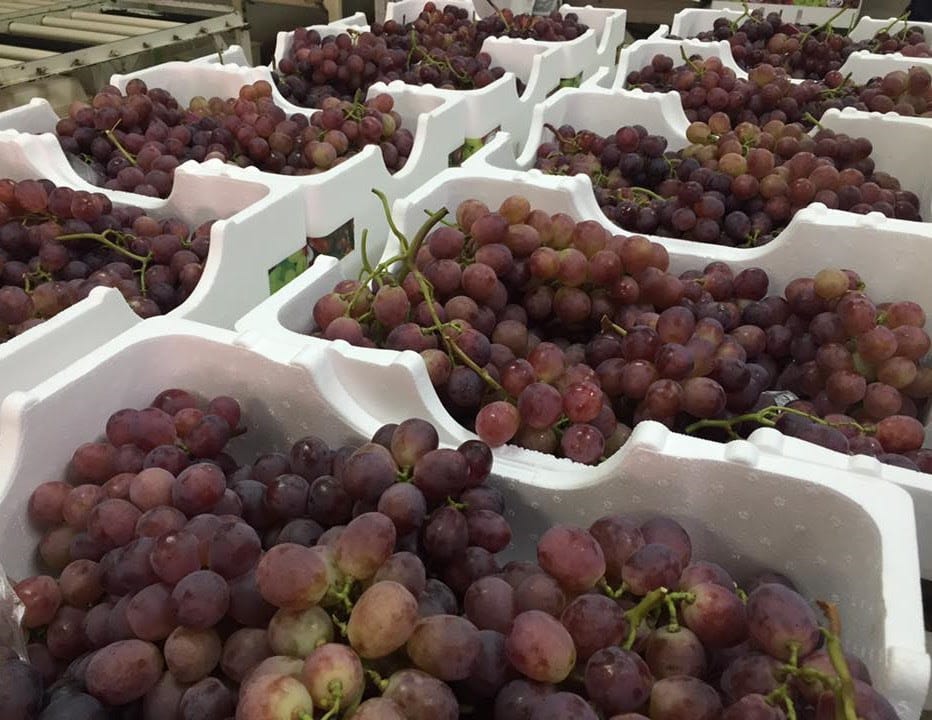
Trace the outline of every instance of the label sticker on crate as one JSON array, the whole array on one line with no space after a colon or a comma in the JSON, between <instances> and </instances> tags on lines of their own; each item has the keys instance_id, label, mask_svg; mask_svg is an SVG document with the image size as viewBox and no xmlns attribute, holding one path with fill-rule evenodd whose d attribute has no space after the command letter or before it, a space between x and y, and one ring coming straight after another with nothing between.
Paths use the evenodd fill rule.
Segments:
<instances>
[{"instance_id":1,"label":"label sticker on crate","mask_svg":"<svg viewBox=\"0 0 932 720\"><path fill-rule=\"evenodd\" d=\"M345 256L355 248L355 229L354 222L352 218L326 236L307 239L308 245L315 255L328 255L339 259Z\"/></svg>"},{"instance_id":2,"label":"label sticker on crate","mask_svg":"<svg viewBox=\"0 0 932 720\"><path fill-rule=\"evenodd\" d=\"M308 256L308 247L305 246L290 255L271 268L268 272L270 294L274 294L303 272L309 267Z\"/></svg>"},{"instance_id":3,"label":"label sticker on crate","mask_svg":"<svg viewBox=\"0 0 932 720\"><path fill-rule=\"evenodd\" d=\"M501 124L482 137L478 138L466 138L463 144L448 155L448 167L457 167L483 147L497 132L501 130Z\"/></svg>"},{"instance_id":4,"label":"label sticker on crate","mask_svg":"<svg viewBox=\"0 0 932 720\"><path fill-rule=\"evenodd\" d=\"M548 93L547 98L564 88L577 88L581 85L583 72L581 72L575 76L567 78L562 78L559 82L557 86Z\"/></svg>"}]
</instances>

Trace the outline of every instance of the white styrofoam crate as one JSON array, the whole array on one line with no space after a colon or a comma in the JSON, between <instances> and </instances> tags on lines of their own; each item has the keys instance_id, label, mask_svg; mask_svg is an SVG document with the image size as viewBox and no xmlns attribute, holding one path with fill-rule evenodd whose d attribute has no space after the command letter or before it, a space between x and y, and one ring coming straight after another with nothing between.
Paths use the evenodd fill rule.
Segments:
<instances>
[{"instance_id":1,"label":"white styrofoam crate","mask_svg":"<svg viewBox=\"0 0 932 720\"><path fill-rule=\"evenodd\" d=\"M703 58L718 57L724 66L730 68L738 78L747 79L748 73L735 62L728 40L706 42L693 39L677 40L666 38L649 38L634 42L621 51L616 71L609 68L609 74L613 79L610 84L603 81L596 83L616 89L624 89L627 76L633 71L639 70L649 64L655 55L662 54L672 58L676 67L683 64L681 48L688 58L696 54ZM882 55L863 50L850 54L839 70L843 76L849 77L855 84L865 84L870 80L896 70L908 71L910 67L921 66L932 72L932 58L915 58L905 56L899 53ZM792 78L793 83L802 83L804 79Z\"/></svg>"},{"instance_id":2,"label":"white styrofoam crate","mask_svg":"<svg viewBox=\"0 0 932 720\"><path fill-rule=\"evenodd\" d=\"M492 57L492 66L499 66L507 70L503 76L481 89L467 90L444 90L429 85L408 87L421 87L429 90L438 97L462 100L463 106L456 111L460 121L465 123L464 140L471 141L485 138L499 129L509 132L518 143L527 137L531 109L559 87L561 76L561 58L553 49L537 44L517 44L509 39L488 38L481 49ZM309 26L323 37L339 34L349 28L362 32L368 29L364 14L357 14L332 24ZM290 49L293 41L293 32L279 32L277 37L273 63L275 67ZM518 79L526 85L523 93L518 93Z\"/></svg>"},{"instance_id":3,"label":"white styrofoam crate","mask_svg":"<svg viewBox=\"0 0 932 720\"><path fill-rule=\"evenodd\" d=\"M595 473L540 473L535 466L497 456L492 481L505 492L515 539L506 556L532 557L535 539L553 522L567 522L586 526L604 514L619 512L643 517L659 514L675 517L691 533L695 556L722 563L744 582L755 572L769 568L790 575L805 595L839 603L848 647L867 662L877 688L893 702L902 720L917 720L929 677L929 659L924 646L916 548L910 498L893 484L868 482L854 474L830 468L813 479L809 465L796 459L774 458L745 440L722 445L676 435L655 423L642 423L608 466ZM12 394L0 408L0 532L6 539L0 560L13 578L35 572L33 548L38 537L25 516L29 496L35 485L63 474L76 445L96 438L111 413L121 408L143 406L165 387L183 387L206 395L231 394L241 402L248 431L230 444L233 455L246 462L259 452L286 451L297 438L313 432L330 443L360 442L371 435L386 419L370 412L367 400L390 394L395 401L390 420L419 416L436 424L443 446L456 446L465 435L435 413L435 403L422 391L428 381L423 365L415 355L403 352L376 364L362 362L344 343L301 350L248 333L242 335L168 318L140 324L30 391ZM181 365L170 361L179 356L189 360ZM398 377L400 385L385 383Z\"/></svg>"},{"instance_id":4,"label":"white styrofoam crate","mask_svg":"<svg viewBox=\"0 0 932 720\"><path fill-rule=\"evenodd\" d=\"M733 21L746 17L746 12L738 2L722 2L712 0L712 7L708 9L690 8L681 10L674 15L669 34L680 38L694 37L701 32L712 30L715 20L720 17L725 17ZM839 14L839 8L794 5L790 6L774 3L765 3L753 2L748 7L750 11L761 10L765 16L776 11L789 23L813 24L821 25L834 16L833 26L841 28L849 28L858 12L857 8Z\"/></svg>"},{"instance_id":5,"label":"white styrofoam crate","mask_svg":"<svg viewBox=\"0 0 932 720\"><path fill-rule=\"evenodd\" d=\"M857 41L871 39L880 31L889 28L895 33L907 28L920 27L924 32L927 42L932 41L932 22L921 22L909 20L903 20L892 17L885 19L862 16L847 35L853 40Z\"/></svg>"},{"instance_id":6,"label":"white styrofoam crate","mask_svg":"<svg viewBox=\"0 0 932 720\"><path fill-rule=\"evenodd\" d=\"M406 194L448 166L448 154L463 144L463 119L458 97L396 82L386 85L381 83L371 86L369 96L387 91L395 100L395 109L403 118L403 126L414 132L414 146L405 167L393 174L387 170L378 146L369 146L331 170L316 175L286 176L230 165L226 171L232 176L278 189L282 192L297 190L303 198L306 237L326 237L349 221L353 221L357 246L363 229L368 229L373 240L384 237L387 227L380 202L369 190L376 187L392 199ZM170 62L131 74L113 76L112 83L122 90L134 78L142 79L151 87L162 87L184 105L197 95L236 97L241 86L260 80L272 81L269 69L229 65ZM12 128L26 132L52 133L58 118L46 100L38 99L28 105L0 114L0 128ZM51 137L52 143L43 146L48 168L57 172L48 179L55 181L59 175L74 181L77 177L57 142ZM132 202L145 208L157 206L159 201L134 194L118 192L111 196L125 203ZM279 95L278 102L287 112L310 114L311 110L288 105ZM351 265L359 254L350 254L345 261ZM198 166L193 161L183 167Z\"/></svg>"},{"instance_id":7,"label":"white styrofoam crate","mask_svg":"<svg viewBox=\"0 0 932 720\"><path fill-rule=\"evenodd\" d=\"M564 89L536 107L528 140L521 154L516 158L510 154L511 144L506 137L495 138L472 158L472 162L539 173L533 169L537 148L554 136L544 125L558 126L565 124L603 134L612 133L623 125L641 124L651 133L663 135L668 140L668 150L679 150L687 145L686 130L689 125L676 93L645 93L639 90L614 90L588 86L580 89ZM874 146L872 156L878 170L887 172L900 179L903 187L916 193L920 200L920 216L932 222L932 176L926 164L917 160L932 155L932 124L928 119L899 116L895 114L866 113L847 108L828 110L821 119L822 126L840 133L870 139ZM722 248L728 257L741 257L745 248ZM657 237L657 241L670 247L679 242ZM843 210L830 210L830 215L845 215ZM609 226L618 229L599 211L600 215ZM932 225L925 226L932 232Z\"/></svg>"},{"instance_id":8,"label":"white styrofoam crate","mask_svg":"<svg viewBox=\"0 0 932 720\"><path fill-rule=\"evenodd\" d=\"M270 296L269 271L286 258L305 247L306 239L301 218L302 201L297 192L244 180L230 167L215 160L201 165L187 163L177 171L171 196L164 200L110 191L86 184L67 166L68 173L55 174L61 165L47 162L58 142L49 135L32 135L0 130L0 176L16 180L46 178L58 185L102 193L118 204L136 204L155 217L179 217L193 228L210 219L217 219L211 229L211 244L200 281L190 296L169 314L229 328L242 314ZM118 291L102 289L29 331L0 344L0 399L13 390L26 388L96 348L102 341L120 333L135 316ZM135 199L146 199L148 203L135 203Z\"/></svg>"},{"instance_id":9,"label":"white styrofoam crate","mask_svg":"<svg viewBox=\"0 0 932 720\"><path fill-rule=\"evenodd\" d=\"M399 22L410 22L417 18L423 10L426 0L400 0L396 2L390 2L386 3L385 20L393 19ZM496 12L492 5L484 0L435 0L436 7L441 10L450 5L467 10L476 14L480 18L488 16ZM503 3L495 3L501 9L508 8L515 14L527 14L532 12L535 4L534 0L509 0Z\"/></svg>"},{"instance_id":10,"label":"white styrofoam crate","mask_svg":"<svg viewBox=\"0 0 932 720\"><path fill-rule=\"evenodd\" d=\"M561 78L567 81L580 75L583 80L602 65L614 64L617 52L625 41L626 10L613 8L595 8L590 5L581 7L565 4L558 9L561 14L576 13L581 22L590 27L585 33L572 41L552 42L506 38L497 39L505 42L547 47L557 50L560 57ZM425 3L421 0L401 0L401 2L388 2L386 9L386 18L400 22L411 21L419 15ZM470 0L458 0L454 2L437 2L439 8L451 4L468 11L475 17L484 17L494 12L487 3L482 3L486 7L478 7Z\"/></svg>"},{"instance_id":11,"label":"white styrofoam crate","mask_svg":"<svg viewBox=\"0 0 932 720\"><path fill-rule=\"evenodd\" d=\"M927 282L926 259L932 238L932 230L925 224L887 219L875 213L864 216L829 210L817 203L799 212L784 231L768 245L736 252L734 248L662 238L669 253L671 272L700 269L712 261L727 261L736 271L750 267L764 267L770 277L769 293L781 293L790 281L825 267L845 266L861 272L871 296L879 302L910 298L924 307L932 307L932 286ZM527 197L532 207L545 209L550 213L564 212L579 220L596 220L613 230L596 205L588 179L580 176L557 176L501 170L468 162L463 168L448 170L408 197L396 202L393 214L401 231L411 237L426 215L444 206L453 212L460 201L474 197L494 207L511 194ZM308 271L235 323L238 330L256 332L296 346L317 347L331 345L327 341L307 335L313 325L313 304L340 281L351 277L331 259L321 257ZM910 479L896 481L913 495L919 520L919 543L925 575L932 578L932 483L925 475L872 462L867 463L878 473L904 475ZM611 458L598 468L587 468L513 447L496 449L503 461L536 462L542 477L551 473L555 478L570 470L578 475L598 474L615 461ZM846 467L863 462L796 440L802 449L800 458ZM372 398L369 410L386 419L396 410L396 397ZM374 363L381 357L395 356L393 351L353 348L353 353ZM395 252L395 240L389 240L386 254ZM436 399L437 416L446 414ZM391 387L399 387L400 378L392 378Z\"/></svg>"}]
</instances>

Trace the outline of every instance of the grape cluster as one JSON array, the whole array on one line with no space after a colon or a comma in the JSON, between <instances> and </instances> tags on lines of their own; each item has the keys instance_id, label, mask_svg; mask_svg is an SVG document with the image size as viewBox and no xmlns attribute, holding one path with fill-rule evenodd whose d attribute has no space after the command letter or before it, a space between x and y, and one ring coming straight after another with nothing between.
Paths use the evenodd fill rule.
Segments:
<instances>
[{"instance_id":1,"label":"grape cluster","mask_svg":"<svg viewBox=\"0 0 932 720\"><path fill-rule=\"evenodd\" d=\"M687 120L707 122L717 111L726 113L734 125L747 121L761 127L772 120L801 124L808 129L814 126L826 110L850 107L863 111L892 112L907 116L932 117L932 76L925 68L913 67L908 72L896 70L857 86L837 70L829 71L823 79L793 83L784 71L767 64L761 64L750 70L747 79L736 78L734 71L724 66L718 58L691 57L677 67L671 57L660 54L653 57L649 65L629 73L626 79L626 87L639 89L645 92L678 92Z\"/></svg>"},{"instance_id":2,"label":"grape cluster","mask_svg":"<svg viewBox=\"0 0 932 720\"><path fill-rule=\"evenodd\" d=\"M453 416L493 446L509 443L583 463L596 463L616 452L640 420L657 420L674 429L724 440L761 426L776 426L841 452L874 455L885 462L932 472L932 452L923 449L922 407L932 394L932 370L922 364L930 349L923 310L913 302L880 303L870 299L858 274L833 268L789 283L782 295L768 295L770 281L764 269L748 268L736 273L722 262L673 275L665 248L641 236L613 236L598 223L532 209L526 197L511 196L494 212L482 202L467 199L456 208L456 224L435 227L445 210L433 215L401 251L356 281L345 280L314 303L314 334L356 345L419 352L443 403ZM771 390L795 392L787 408L771 406ZM697 203L712 203L714 196L698 197Z\"/></svg>"},{"instance_id":3,"label":"grape cluster","mask_svg":"<svg viewBox=\"0 0 932 720\"><path fill-rule=\"evenodd\" d=\"M177 217L155 218L132 206L114 206L106 195L57 187L47 179L15 181L3 178L0 187L0 342L38 325L86 297L94 287L118 288L134 311L144 318L167 313L188 298L200 279L210 247L211 220L193 229Z\"/></svg>"},{"instance_id":4,"label":"grape cluster","mask_svg":"<svg viewBox=\"0 0 932 720\"><path fill-rule=\"evenodd\" d=\"M571 126L549 127L555 140L543 143L537 150L536 168L552 174L587 174L592 179L596 199L607 217L628 231L733 246L758 246L770 241L798 211L813 202L857 213L880 212L889 217L919 221L919 199L913 192L902 189L898 180L887 173L875 170L870 141L821 128L814 136L806 135L800 124L771 120L762 128L744 121L733 128L727 113L715 112L708 121L691 123L685 136L693 144L678 152L667 151L667 142L664 136L650 135L643 126L626 126L606 138L587 130L577 131Z\"/></svg>"},{"instance_id":5,"label":"grape cluster","mask_svg":"<svg viewBox=\"0 0 932 720\"><path fill-rule=\"evenodd\" d=\"M335 96L348 99L361 90L366 91L373 83L399 80L416 85L428 84L445 89L467 90L485 87L504 75L504 69L493 65L489 54L481 51L486 38L503 36L555 42L573 40L588 29L573 12L563 16L556 11L545 17L524 14L515 16L509 8L481 20L473 20L466 9L448 6L441 10L429 1L415 21L403 23L393 20L374 24L364 32L349 30L334 36L322 37L316 30L299 28L294 31L290 50L278 63L278 86L284 97L297 104L309 107L320 107L325 98Z\"/></svg>"},{"instance_id":6,"label":"grape cluster","mask_svg":"<svg viewBox=\"0 0 932 720\"><path fill-rule=\"evenodd\" d=\"M659 516L643 522L618 514L601 517L588 528L559 524L546 528L536 545L536 561L499 562L496 555L512 541L501 492L485 482L493 464L488 445L471 440L456 450L439 448L435 428L418 418L380 428L369 443L332 449L319 437L303 437L286 453L271 452L241 466L223 450L242 423L238 401L222 395L205 404L188 392L172 388L159 394L149 408L119 410L106 423L106 439L81 445L74 453L68 480L39 484L27 504L30 521L44 531L38 554L47 571L14 584L23 606L28 663L6 648L0 654L0 695L10 720L300 720L457 720L465 713L494 720L594 720L608 716L668 720L772 718L834 716L835 704L850 703L861 717L895 719L890 704L873 689L865 664L842 649L838 611L822 602L825 623L786 577L767 571L749 580L746 594L723 566L694 558L689 534L674 520Z\"/></svg>"},{"instance_id":7,"label":"grape cluster","mask_svg":"<svg viewBox=\"0 0 932 720\"><path fill-rule=\"evenodd\" d=\"M363 102L330 98L321 104L322 109L308 116L297 113L289 116L272 101L272 86L263 80L241 87L238 98L194 97L185 110L169 92L159 88L149 89L140 78L128 82L125 96L114 86L107 86L96 95L90 104L73 102L68 116L57 123L56 132L63 151L86 162L102 187L164 198L170 195L175 167L188 160L201 161L216 159L243 167L255 166L264 171L288 175L319 174L343 162L369 144L379 146L387 169L393 172L404 167L413 146L413 135L402 123L391 96L383 93Z\"/></svg>"},{"instance_id":8,"label":"grape cluster","mask_svg":"<svg viewBox=\"0 0 932 720\"><path fill-rule=\"evenodd\" d=\"M765 18L759 9L731 22L726 18L716 18L712 30L701 32L696 36L699 40L714 41L728 40L733 57L740 67L748 69L765 63L785 69L792 77L820 80L830 72L839 70L851 53L861 50L884 54L899 53L909 57L930 57L930 50L921 28L904 26L901 31L893 31L895 23L868 40L854 41L844 35L836 33L831 26L831 20L820 26L803 26L785 22L778 13L770 13Z\"/></svg>"}]
</instances>

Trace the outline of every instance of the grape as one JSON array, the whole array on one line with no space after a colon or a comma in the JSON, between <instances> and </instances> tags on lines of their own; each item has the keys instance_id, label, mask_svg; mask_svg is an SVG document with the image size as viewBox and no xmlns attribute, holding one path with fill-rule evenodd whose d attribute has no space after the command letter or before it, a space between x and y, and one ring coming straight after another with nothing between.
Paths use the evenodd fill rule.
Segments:
<instances>
[{"instance_id":1,"label":"grape","mask_svg":"<svg viewBox=\"0 0 932 720\"><path fill-rule=\"evenodd\" d=\"M405 720L405 716L402 713L401 707L389 699L379 697L369 699L359 705L352 716L356 720Z\"/></svg>"},{"instance_id":2,"label":"grape","mask_svg":"<svg viewBox=\"0 0 932 720\"><path fill-rule=\"evenodd\" d=\"M434 676L447 681L464 679L469 676L480 652L480 641L478 629L466 619L453 615L436 615L419 619L406 644L407 654L418 667Z\"/></svg>"},{"instance_id":3,"label":"grape","mask_svg":"<svg viewBox=\"0 0 932 720\"><path fill-rule=\"evenodd\" d=\"M523 579L516 587L514 596L516 613L528 610L541 610L555 617L559 617L563 611L566 603L566 596L557 581L547 574L540 573L531 575Z\"/></svg>"},{"instance_id":4,"label":"grape","mask_svg":"<svg viewBox=\"0 0 932 720\"><path fill-rule=\"evenodd\" d=\"M99 700L111 705L121 705L140 698L146 694L161 678L163 665L161 654L155 645L141 640L123 640L109 645L96 652L87 666L86 679L88 692Z\"/></svg>"},{"instance_id":5,"label":"grape","mask_svg":"<svg viewBox=\"0 0 932 720\"><path fill-rule=\"evenodd\" d=\"M722 711L722 703L714 689L697 679L689 676L674 676L655 681L650 696L650 717L659 720L676 720L680 718L687 717L705 720L719 717Z\"/></svg>"},{"instance_id":6,"label":"grape","mask_svg":"<svg viewBox=\"0 0 932 720\"><path fill-rule=\"evenodd\" d=\"M746 696L733 705L727 708L721 717L725 720L735 720L747 718L749 720L785 720L786 715L780 708L775 706L762 695L752 694Z\"/></svg>"},{"instance_id":7,"label":"grape","mask_svg":"<svg viewBox=\"0 0 932 720\"><path fill-rule=\"evenodd\" d=\"M404 717L410 720L456 720L459 716L459 707L455 696L450 688L439 680L419 670L411 669L396 672L388 680L388 684L383 693L383 698L390 700L398 705Z\"/></svg>"},{"instance_id":8,"label":"grape","mask_svg":"<svg viewBox=\"0 0 932 720\"><path fill-rule=\"evenodd\" d=\"M353 706L359 702L365 688L365 675L359 657L350 649L344 645L329 643L319 647L305 659L302 677L316 706L328 710L339 700L340 705ZM334 683L339 683L339 696L334 698Z\"/></svg>"},{"instance_id":9,"label":"grape","mask_svg":"<svg viewBox=\"0 0 932 720\"><path fill-rule=\"evenodd\" d=\"M305 610L291 610L281 609L275 613L268 625L268 638L271 649L277 654L303 658L310 654L318 645L332 641L335 627L326 611L316 605Z\"/></svg>"},{"instance_id":10,"label":"grape","mask_svg":"<svg viewBox=\"0 0 932 720\"><path fill-rule=\"evenodd\" d=\"M65 499L72 489L69 484L59 481L49 481L41 484L34 490L29 499L28 512L31 520L41 528L50 528L63 523L63 507Z\"/></svg>"},{"instance_id":11,"label":"grape","mask_svg":"<svg viewBox=\"0 0 932 720\"><path fill-rule=\"evenodd\" d=\"M255 667L271 655L272 651L269 645L266 630L257 628L241 628L231 634L223 644L220 665L225 675L235 682L241 683Z\"/></svg>"},{"instance_id":12,"label":"grape","mask_svg":"<svg viewBox=\"0 0 932 720\"><path fill-rule=\"evenodd\" d=\"M390 452L379 445L370 443L357 450L346 462L342 476L343 486L350 495L357 499L364 499L370 501L376 501L382 493L396 481L397 468Z\"/></svg>"},{"instance_id":13,"label":"grape","mask_svg":"<svg viewBox=\"0 0 932 720\"><path fill-rule=\"evenodd\" d=\"M353 607L347 626L347 637L351 645L361 657L367 659L383 657L393 652L405 644L413 632L418 619L418 603L414 596L401 584L391 581L380 581L375 583L362 594Z\"/></svg>"},{"instance_id":14,"label":"grape","mask_svg":"<svg viewBox=\"0 0 932 720\"><path fill-rule=\"evenodd\" d=\"M299 680L291 676L275 674L264 674L252 680L242 688L235 716L240 720L288 720L302 713L310 714L313 709L313 702L307 689Z\"/></svg>"},{"instance_id":15,"label":"grape","mask_svg":"<svg viewBox=\"0 0 932 720\"><path fill-rule=\"evenodd\" d=\"M208 511L220 501L226 488L226 482L222 472L217 466L210 463L197 463L186 468L177 477L172 487L172 501L173 505L190 517Z\"/></svg>"},{"instance_id":16,"label":"grape","mask_svg":"<svg viewBox=\"0 0 932 720\"><path fill-rule=\"evenodd\" d=\"M590 589L605 573L606 566L601 547L592 535L583 529L569 526L554 526L545 532L538 542L537 558L541 567L558 581L568 591L576 593Z\"/></svg>"},{"instance_id":17,"label":"grape","mask_svg":"<svg viewBox=\"0 0 932 720\"><path fill-rule=\"evenodd\" d=\"M682 567L680 559L676 552L666 545L656 544L648 544L633 553L625 563L622 569L622 580L635 595L645 595L655 589L662 587L673 587L677 583Z\"/></svg>"},{"instance_id":18,"label":"grape","mask_svg":"<svg viewBox=\"0 0 932 720\"><path fill-rule=\"evenodd\" d=\"M84 693L74 693L76 694L61 695L50 701L39 716L39 720L103 720L106 716L106 709L97 699Z\"/></svg>"},{"instance_id":19,"label":"grape","mask_svg":"<svg viewBox=\"0 0 932 720\"><path fill-rule=\"evenodd\" d=\"M644 658L654 678L660 679L677 675L687 675L700 678L705 676L708 663L705 649L699 638L688 628L658 627L651 632L647 641Z\"/></svg>"},{"instance_id":20,"label":"grape","mask_svg":"<svg viewBox=\"0 0 932 720\"><path fill-rule=\"evenodd\" d=\"M685 625L695 633L705 646L713 648L720 647L731 647L745 640L747 636L747 622L744 603L730 590L712 582L704 582L692 586L689 591L695 598L684 604L681 609Z\"/></svg>"},{"instance_id":21,"label":"grape","mask_svg":"<svg viewBox=\"0 0 932 720\"><path fill-rule=\"evenodd\" d=\"M323 598L328 586L326 569L322 560L309 548L294 544L286 543L274 546L262 557L256 569L256 578L259 590L265 600L276 607L297 610L309 608Z\"/></svg>"},{"instance_id":22,"label":"grape","mask_svg":"<svg viewBox=\"0 0 932 720\"><path fill-rule=\"evenodd\" d=\"M531 679L541 682L559 683L569 675L576 660L576 653L572 638L566 630L556 619L544 612L537 610L528 610L516 616L506 642L506 651L509 661L517 670Z\"/></svg>"},{"instance_id":23,"label":"grape","mask_svg":"<svg viewBox=\"0 0 932 720\"><path fill-rule=\"evenodd\" d=\"M226 614L230 601L230 589L223 577L209 570L200 570L185 576L175 586L172 592L172 599L179 624L192 629L206 629L214 625Z\"/></svg>"},{"instance_id":24,"label":"grape","mask_svg":"<svg viewBox=\"0 0 932 720\"><path fill-rule=\"evenodd\" d=\"M627 629L627 624L621 607L611 599L602 595L586 594L576 598L566 606L560 618L561 622L571 635L579 660L586 660L597 651L608 646L621 644Z\"/></svg>"},{"instance_id":25,"label":"grape","mask_svg":"<svg viewBox=\"0 0 932 720\"><path fill-rule=\"evenodd\" d=\"M16 658L7 658L0 663L0 699L5 713L9 713L11 717L28 719L38 717L42 702L42 680L39 672L30 665Z\"/></svg>"},{"instance_id":26,"label":"grape","mask_svg":"<svg viewBox=\"0 0 932 720\"><path fill-rule=\"evenodd\" d=\"M177 583L188 575L195 572L201 568L198 538L191 533L183 530L179 532L168 532L158 537L149 557L149 561L154 572L163 581L167 583Z\"/></svg>"},{"instance_id":27,"label":"grape","mask_svg":"<svg viewBox=\"0 0 932 720\"><path fill-rule=\"evenodd\" d=\"M139 639L154 642L162 641L169 636L176 626L176 619L172 599L172 590L170 586L162 584L153 584L143 589L131 598L126 609L126 619L134 635Z\"/></svg>"},{"instance_id":28,"label":"grape","mask_svg":"<svg viewBox=\"0 0 932 720\"><path fill-rule=\"evenodd\" d=\"M506 635L511 627L515 614L514 589L504 579L490 576L479 579L472 583L463 598L464 614L479 630L493 630Z\"/></svg>"},{"instance_id":29,"label":"grape","mask_svg":"<svg viewBox=\"0 0 932 720\"><path fill-rule=\"evenodd\" d=\"M402 551L393 554L379 569L373 579L377 582L383 580L392 580L401 584L409 590L413 596L418 597L422 594L426 586L426 570L423 563L419 557L411 552Z\"/></svg>"},{"instance_id":30,"label":"grape","mask_svg":"<svg viewBox=\"0 0 932 720\"><path fill-rule=\"evenodd\" d=\"M596 539L602 549L606 564L605 575L607 581L614 585L620 583L624 564L633 553L645 544L642 532L634 522L618 515L604 516L592 524L589 529L590 535Z\"/></svg>"},{"instance_id":31,"label":"grape","mask_svg":"<svg viewBox=\"0 0 932 720\"><path fill-rule=\"evenodd\" d=\"M213 629L199 630L177 627L168 637L165 643L164 651L166 664L174 677L180 682L193 683L205 677L213 671L220 659L222 650L221 640Z\"/></svg>"},{"instance_id":32,"label":"grape","mask_svg":"<svg viewBox=\"0 0 932 720\"><path fill-rule=\"evenodd\" d=\"M591 656L586 664L585 671L585 687L590 698L604 713L613 715L634 711L643 706L651 696L651 690L653 679L646 663L635 653L615 647L605 647Z\"/></svg>"},{"instance_id":33,"label":"grape","mask_svg":"<svg viewBox=\"0 0 932 720\"><path fill-rule=\"evenodd\" d=\"M392 553L396 539L395 527L388 517L377 512L369 512L354 518L337 540L335 548L336 565L347 575L359 579L367 579L373 576L378 569Z\"/></svg>"},{"instance_id":34,"label":"grape","mask_svg":"<svg viewBox=\"0 0 932 720\"><path fill-rule=\"evenodd\" d=\"M759 586L749 595L747 603L747 620L749 636L763 650L774 657L786 661L791 657L791 645L797 645L799 657L805 657L817 647L821 638L817 621L813 610L798 593L782 585L771 583Z\"/></svg>"},{"instance_id":35,"label":"grape","mask_svg":"<svg viewBox=\"0 0 932 720\"><path fill-rule=\"evenodd\" d=\"M62 602L62 593L57 582L51 577L42 575L29 578L18 583L13 588L25 608L22 623L25 628L34 628L46 625L54 618Z\"/></svg>"}]
</instances>

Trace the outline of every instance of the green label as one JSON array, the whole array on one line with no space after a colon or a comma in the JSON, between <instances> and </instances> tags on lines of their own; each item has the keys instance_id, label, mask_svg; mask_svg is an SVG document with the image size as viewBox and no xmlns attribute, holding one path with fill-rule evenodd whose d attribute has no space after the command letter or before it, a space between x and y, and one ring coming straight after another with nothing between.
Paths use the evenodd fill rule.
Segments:
<instances>
[{"instance_id":1,"label":"green label","mask_svg":"<svg viewBox=\"0 0 932 720\"><path fill-rule=\"evenodd\" d=\"M448 167L457 167L483 147L501 128L500 124L481 138L466 138L463 144L448 156Z\"/></svg>"},{"instance_id":2,"label":"green label","mask_svg":"<svg viewBox=\"0 0 932 720\"><path fill-rule=\"evenodd\" d=\"M355 243L354 221L352 218L326 236L307 239L308 246L314 251L315 255L328 255L341 259L354 249Z\"/></svg>"},{"instance_id":3,"label":"green label","mask_svg":"<svg viewBox=\"0 0 932 720\"><path fill-rule=\"evenodd\" d=\"M547 97L550 97L563 88L577 88L580 86L582 79L582 72L573 77L561 79L556 87L548 93Z\"/></svg>"},{"instance_id":4,"label":"green label","mask_svg":"<svg viewBox=\"0 0 932 720\"><path fill-rule=\"evenodd\" d=\"M308 268L308 252L306 246L288 256L273 267L268 271L270 294L273 294L285 286Z\"/></svg>"}]
</instances>

